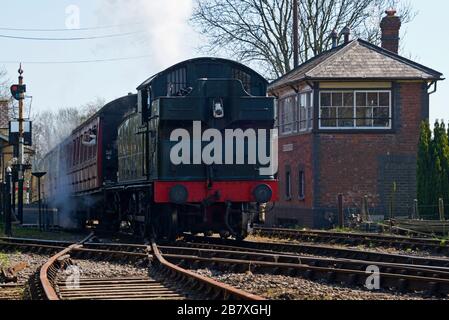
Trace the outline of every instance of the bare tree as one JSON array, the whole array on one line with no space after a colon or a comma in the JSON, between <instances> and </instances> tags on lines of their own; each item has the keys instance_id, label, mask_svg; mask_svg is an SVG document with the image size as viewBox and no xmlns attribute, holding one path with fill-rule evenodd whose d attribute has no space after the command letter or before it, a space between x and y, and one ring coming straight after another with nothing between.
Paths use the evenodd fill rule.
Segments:
<instances>
[{"instance_id":1,"label":"bare tree","mask_svg":"<svg viewBox=\"0 0 449 320\"><path fill-rule=\"evenodd\" d=\"M0 99L3 100L3 99L7 99L8 78L6 72L4 69L0 69Z\"/></svg>"},{"instance_id":2,"label":"bare tree","mask_svg":"<svg viewBox=\"0 0 449 320\"><path fill-rule=\"evenodd\" d=\"M92 101L87 103L83 106L82 105L81 111L84 119L80 119L83 121L87 120L89 118L99 111L106 103L105 99L98 97Z\"/></svg>"},{"instance_id":3,"label":"bare tree","mask_svg":"<svg viewBox=\"0 0 449 320\"><path fill-rule=\"evenodd\" d=\"M7 72L3 69L0 68L0 103L9 105L8 106L9 115L10 119L13 115L13 107L12 109L13 103L13 99L9 91L10 80L9 80Z\"/></svg>"},{"instance_id":4,"label":"bare tree","mask_svg":"<svg viewBox=\"0 0 449 320\"><path fill-rule=\"evenodd\" d=\"M195 28L209 39L209 44L200 49L217 54L230 56L234 59L250 63L272 80L292 70L293 51L292 30L293 19L292 0L198 0L191 21ZM330 48L332 44L329 35L334 30L340 31L346 26L351 28L355 36L360 37L377 44L380 42L380 21L385 10L393 6L397 8L405 25L414 18L415 14L409 2L402 0L299 0L300 13L299 18L301 46L300 51L300 58L302 62Z\"/></svg>"},{"instance_id":5,"label":"bare tree","mask_svg":"<svg viewBox=\"0 0 449 320\"><path fill-rule=\"evenodd\" d=\"M33 141L36 154L35 159L37 161L41 159L49 152L70 135L74 129L92 116L105 105L104 99L96 98L95 100L86 104L80 108L63 108L53 112L51 111L46 111L36 114L33 118Z\"/></svg>"}]
</instances>

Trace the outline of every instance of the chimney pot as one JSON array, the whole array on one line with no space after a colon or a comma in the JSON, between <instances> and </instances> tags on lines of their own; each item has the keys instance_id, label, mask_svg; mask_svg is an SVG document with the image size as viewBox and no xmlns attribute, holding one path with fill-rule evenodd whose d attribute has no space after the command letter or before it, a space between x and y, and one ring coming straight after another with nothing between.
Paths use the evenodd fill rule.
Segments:
<instances>
[{"instance_id":1,"label":"chimney pot","mask_svg":"<svg viewBox=\"0 0 449 320\"><path fill-rule=\"evenodd\" d=\"M393 8L390 8L388 9L384 12L388 15L386 16L392 17L396 15L397 11Z\"/></svg>"},{"instance_id":2,"label":"chimney pot","mask_svg":"<svg viewBox=\"0 0 449 320\"><path fill-rule=\"evenodd\" d=\"M350 40L351 29L347 26L345 26L342 31L341 34L344 35L344 42L345 44L349 42Z\"/></svg>"},{"instance_id":3,"label":"chimney pot","mask_svg":"<svg viewBox=\"0 0 449 320\"><path fill-rule=\"evenodd\" d=\"M331 33L332 44L332 48L333 48L337 47L338 43L338 32L334 29Z\"/></svg>"}]
</instances>

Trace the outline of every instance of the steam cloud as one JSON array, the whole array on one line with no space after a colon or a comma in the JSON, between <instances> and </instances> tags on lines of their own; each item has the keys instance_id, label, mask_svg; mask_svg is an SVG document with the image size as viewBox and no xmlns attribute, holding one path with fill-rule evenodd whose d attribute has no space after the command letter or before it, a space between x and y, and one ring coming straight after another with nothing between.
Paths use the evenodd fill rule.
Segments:
<instances>
[{"instance_id":1,"label":"steam cloud","mask_svg":"<svg viewBox=\"0 0 449 320\"><path fill-rule=\"evenodd\" d=\"M156 68L166 67L183 60L189 58L194 50L197 36L188 23L193 10L193 0L100 0L97 14L100 25L144 23L141 25L136 25L131 28L135 30L145 30L145 32L136 36L128 43L120 43L122 50L126 50L132 47L138 47L139 54L151 54L153 57L151 65ZM125 26L126 30L130 31L130 26Z\"/></svg>"}]
</instances>

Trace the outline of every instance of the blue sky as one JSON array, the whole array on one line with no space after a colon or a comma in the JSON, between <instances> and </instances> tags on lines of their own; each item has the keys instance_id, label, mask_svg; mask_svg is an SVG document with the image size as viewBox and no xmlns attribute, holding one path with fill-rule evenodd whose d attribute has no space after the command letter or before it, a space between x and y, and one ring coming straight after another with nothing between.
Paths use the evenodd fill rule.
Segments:
<instances>
[{"instance_id":1,"label":"blue sky","mask_svg":"<svg viewBox=\"0 0 449 320\"><path fill-rule=\"evenodd\" d=\"M3 1L0 16L0 27L54 29L64 28L67 18L66 7L73 4L79 7L81 28L106 25L127 24L138 21L145 25L131 25L105 30L50 32L17 32L0 30L0 34L36 37L73 37L123 33L145 29L146 33L140 33L134 36L109 39L67 42L27 41L0 38L0 66L4 66L12 80L16 79L18 66L14 64L3 64L2 61L55 61L107 59L148 55L145 59L87 64L55 65L24 64L26 82L28 86L28 94L33 96L33 112L69 106L74 107L82 105L98 97L110 100L134 91L137 86L154 73L179 61L200 55L196 48L202 41L187 24L192 8L192 0L41 0ZM435 69L449 76L447 29L447 15L449 4L448 0L412 0L413 6L419 13L416 19L408 25L403 47L406 55L427 66ZM438 92L431 96L431 119L444 119L449 122L449 82L445 81L439 84Z\"/></svg>"}]
</instances>

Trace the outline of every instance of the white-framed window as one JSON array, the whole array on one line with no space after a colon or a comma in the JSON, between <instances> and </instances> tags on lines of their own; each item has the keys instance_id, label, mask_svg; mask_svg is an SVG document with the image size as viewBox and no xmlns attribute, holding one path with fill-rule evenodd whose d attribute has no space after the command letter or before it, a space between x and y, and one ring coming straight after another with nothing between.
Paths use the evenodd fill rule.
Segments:
<instances>
[{"instance_id":1,"label":"white-framed window","mask_svg":"<svg viewBox=\"0 0 449 320\"><path fill-rule=\"evenodd\" d=\"M297 131L302 132L311 130L313 126L313 91L309 91L307 92L303 92L298 95L298 102L299 102L297 107L298 109L296 121L297 121Z\"/></svg>"},{"instance_id":2,"label":"white-framed window","mask_svg":"<svg viewBox=\"0 0 449 320\"><path fill-rule=\"evenodd\" d=\"M392 129L392 106L391 91L386 90L376 91L364 91L354 90L352 91L324 91L320 92L320 129Z\"/></svg>"},{"instance_id":3,"label":"white-framed window","mask_svg":"<svg viewBox=\"0 0 449 320\"><path fill-rule=\"evenodd\" d=\"M313 91L308 91L298 94L289 96L279 99L278 103L279 113L278 125L279 125L281 135L287 135L296 133L310 131L313 127Z\"/></svg>"},{"instance_id":4,"label":"white-framed window","mask_svg":"<svg viewBox=\"0 0 449 320\"><path fill-rule=\"evenodd\" d=\"M292 134L295 130L295 111L297 103L295 94L281 99L280 98L278 106L279 108L279 125L281 134L284 135Z\"/></svg>"}]
</instances>

